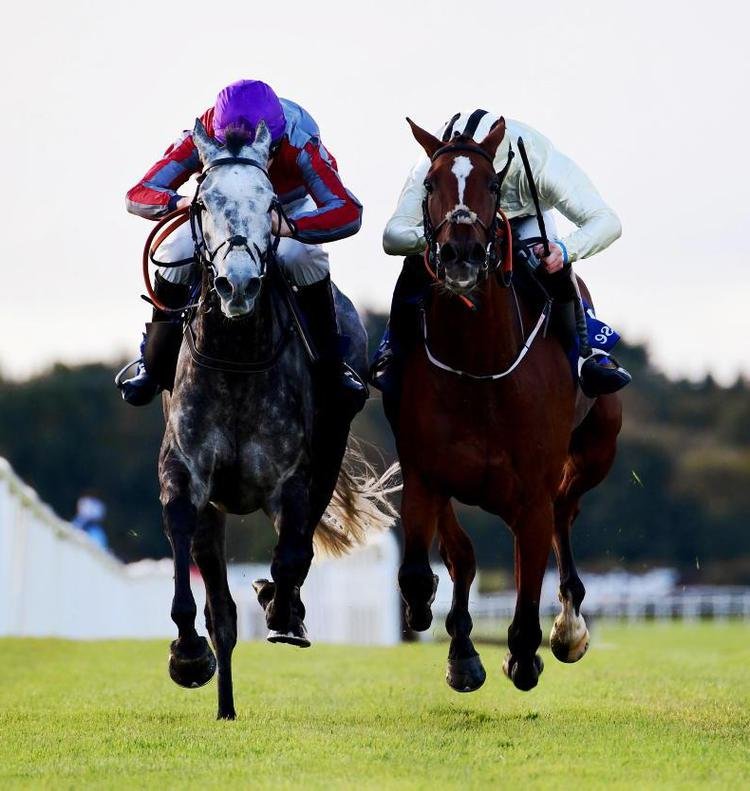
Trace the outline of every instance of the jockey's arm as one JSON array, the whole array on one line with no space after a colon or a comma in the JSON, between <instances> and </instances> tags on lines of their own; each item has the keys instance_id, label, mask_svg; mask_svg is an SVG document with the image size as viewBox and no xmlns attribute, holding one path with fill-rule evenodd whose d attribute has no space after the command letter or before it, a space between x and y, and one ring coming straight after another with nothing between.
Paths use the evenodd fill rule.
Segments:
<instances>
[{"instance_id":1,"label":"jockey's arm","mask_svg":"<svg viewBox=\"0 0 750 791\"><path fill-rule=\"evenodd\" d=\"M127 208L129 212L148 219L157 220L180 206L180 202L186 200L177 193L177 189L189 179L191 175L199 171L201 166L199 157L190 133L186 132L173 144L169 147L162 157L127 194Z\"/></svg>"},{"instance_id":2,"label":"jockey's arm","mask_svg":"<svg viewBox=\"0 0 750 791\"><path fill-rule=\"evenodd\" d=\"M621 224L617 215L604 201L586 174L570 158L552 149L536 178L540 198L543 203L558 210L565 217L577 226L576 230L562 240L569 263L589 257L605 249L621 235Z\"/></svg>"},{"instance_id":3,"label":"jockey's arm","mask_svg":"<svg viewBox=\"0 0 750 791\"><path fill-rule=\"evenodd\" d=\"M423 253L425 246L422 206L425 194L424 181L430 166L430 161L426 156L422 156L411 170L400 195L396 210L386 225L383 235L383 247L386 254L401 256Z\"/></svg>"},{"instance_id":4,"label":"jockey's arm","mask_svg":"<svg viewBox=\"0 0 750 791\"><path fill-rule=\"evenodd\" d=\"M362 204L345 187L338 173L335 160L316 138L310 138L298 152L296 162L308 193L314 201L317 208L312 211L302 212L290 217L293 237L306 244L320 244L337 240L353 235L360 229L362 217Z\"/></svg>"}]
</instances>

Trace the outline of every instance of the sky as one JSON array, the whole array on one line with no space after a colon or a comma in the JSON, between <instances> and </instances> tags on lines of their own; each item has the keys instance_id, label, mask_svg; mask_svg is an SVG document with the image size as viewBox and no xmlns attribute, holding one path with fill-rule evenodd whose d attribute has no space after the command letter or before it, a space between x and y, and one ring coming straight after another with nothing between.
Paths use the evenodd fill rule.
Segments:
<instances>
[{"instance_id":1,"label":"sky","mask_svg":"<svg viewBox=\"0 0 750 791\"><path fill-rule=\"evenodd\" d=\"M375 3L289 0L276 6L245 0L111 3L72 1L12 3L4 12L5 40L0 51L3 161L0 206L3 247L0 304L0 373L22 379L59 360L69 363L134 356L149 309L141 299L140 254L151 223L125 213L125 193L227 83L240 78L261 78L308 109L320 126L323 140L336 157L343 180L365 205L363 227L355 237L329 245L333 277L361 309L386 309L401 262L382 253L381 233L419 150L403 117L434 130L455 112L480 107L533 125L584 169L622 219L624 236L607 250L575 266L592 290L599 314L632 341L646 342L657 364L673 376L702 377L708 372L727 384L741 372L749 375L747 290L750 155L747 150L750 5L733 1L597 2L413 2L385 0Z\"/></svg>"}]
</instances>

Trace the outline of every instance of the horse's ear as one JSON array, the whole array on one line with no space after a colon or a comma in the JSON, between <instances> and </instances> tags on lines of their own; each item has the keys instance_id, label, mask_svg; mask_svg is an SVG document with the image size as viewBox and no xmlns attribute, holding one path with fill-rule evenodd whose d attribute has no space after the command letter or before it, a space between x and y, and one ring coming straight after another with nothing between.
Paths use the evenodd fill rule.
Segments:
<instances>
[{"instance_id":1,"label":"horse's ear","mask_svg":"<svg viewBox=\"0 0 750 791\"><path fill-rule=\"evenodd\" d=\"M219 146L215 142L208 134L203 124L200 119L196 119L192 135L195 144L202 162L204 164L216 158L220 150Z\"/></svg>"},{"instance_id":2,"label":"horse's ear","mask_svg":"<svg viewBox=\"0 0 750 791\"><path fill-rule=\"evenodd\" d=\"M504 139L506 129L504 116L500 118L485 138L481 141L480 146L490 157L494 158L498 148Z\"/></svg>"},{"instance_id":3,"label":"horse's ear","mask_svg":"<svg viewBox=\"0 0 750 791\"><path fill-rule=\"evenodd\" d=\"M256 129L255 136L252 146L255 152L261 157L263 162L267 161L269 157L270 148L272 140L270 132L264 120L261 120L258 124Z\"/></svg>"},{"instance_id":4,"label":"horse's ear","mask_svg":"<svg viewBox=\"0 0 750 791\"><path fill-rule=\"evenodd\" d=\"M432 157L436 151L445 144L432 134L415 124L408 116L406 119L411 128L412 134L425 151L428 157Z\"/></svg>"}]
</instances>

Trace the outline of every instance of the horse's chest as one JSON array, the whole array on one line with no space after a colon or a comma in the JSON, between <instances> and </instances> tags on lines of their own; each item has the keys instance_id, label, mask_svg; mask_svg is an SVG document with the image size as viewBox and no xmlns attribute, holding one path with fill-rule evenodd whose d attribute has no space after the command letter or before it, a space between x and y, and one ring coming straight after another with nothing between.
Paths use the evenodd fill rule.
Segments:
<instances>
[{"instance_id":1,"label":"horse's chest","mask_svg":"<svg viewBox=\"0 0 750 791\"><path fill-rule=\"evenodd\" d=\"M552 442L551 412L545 408L544 398L529 398L528 389L511 379L496 383L466 383L416 365L413 380L421 382L421 387L410 389L412 395L419 391L419 398L406 397L403 401L399 435L399 451L402 459L418 467L425 476L462 501L480 505L495 512L506 512L506 504L516 500L526 491L542 487L549 454L559 455Z\"/></svg>"},{"instance_id":2,"label":"horse's chest","mask_svg":"<svg viewBox=\"0 0 750 791\"><path fill-rule=\"evenodd\" d=\"M245 392L237 393L227 390L210 394L187 408L176 410L169 416L175 439L185 457L190 458L192 475L212 488L265 492L270 490L296 466L305 449L305 424L302 418L304 400L295 391L263 388L249 389Z\"/></svg>"}]
</instances>

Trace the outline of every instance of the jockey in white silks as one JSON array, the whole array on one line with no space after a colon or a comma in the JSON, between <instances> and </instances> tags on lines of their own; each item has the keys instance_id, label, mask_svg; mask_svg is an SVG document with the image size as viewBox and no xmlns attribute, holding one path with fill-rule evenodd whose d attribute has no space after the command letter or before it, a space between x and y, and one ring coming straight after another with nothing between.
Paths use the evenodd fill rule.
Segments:
<instances>
[{"instance_id":1,"label":"jockey in white silks","mask_svg":"<svg viewBox=\"0 0 750 791\"><path fill-rule=\"evenodd\" d=\"M545 257L542 244L534 246L530 264L551 275L568 267L571 277L564 278L565 288L555 295L561 317L569 328L565 334L577 339L580 356L578 363L579 378L584 393L593 396L616 391L627 385L632 378L604 349L591 349L585 314L571 264L604 250L621 235L621 224L616 214L603 199L585 173L570 159L555 149L549 140L531 127L513 120L506 120L506 134L496 153L494 167L499 174L507 167L502 186L499 205L510 221L515 238L522 240L541 236L532 194L516 143L520 136L527 151L549 241L549 255ZM408 257L395 288L388 331L380 346L371 374L374 385L383 389L399 387L400 365L404 350L412 340L418 321L415 304L429 283L422 262L408 256L421 256L426 248L423 226L423 204L426 193L424 182L431 164L428 156L422 155L409 174L395 210L384 231L383 246L387 254ZM447 143L455 135L467 135L479 142L485 138L501 116L480 110L456 114L436 135ZM557 210L577 227L568 235L561 238L557 231L553 210Z\"/></svg>"}]
</instances>

